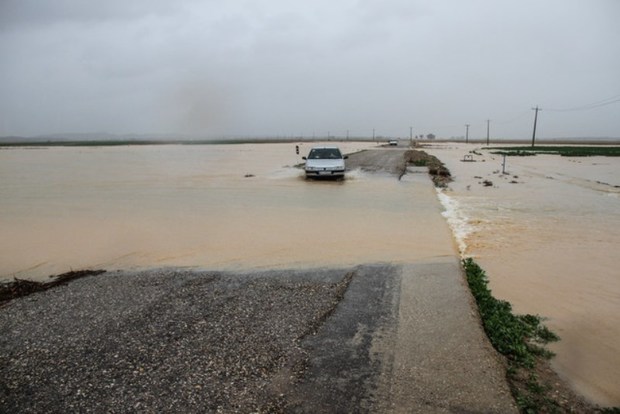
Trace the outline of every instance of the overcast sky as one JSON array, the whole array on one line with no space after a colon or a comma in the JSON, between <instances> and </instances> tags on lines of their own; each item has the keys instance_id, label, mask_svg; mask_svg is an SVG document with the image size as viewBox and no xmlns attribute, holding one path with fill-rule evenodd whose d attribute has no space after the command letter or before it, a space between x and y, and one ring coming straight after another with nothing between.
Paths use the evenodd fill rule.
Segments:
<instances>
[{"instance_id":1,"label":"overcast sky","mask_svg":"<svg viewBox=\"0 0 620 414\"><path fill-rule=\"evenodd\" d=\"M491 118L491 137L531 138L535 105L540 105L538 137L620 137L620 0L117 0L95 1L73 0L0 0L0 136L81 132L194 134L201 137L289 135L336 135L371 136L374 127L377 135L408 137L412 125L414 135L434 133L441 137L464 136L466 124L471 124L470 137L486 137L486 120Z\"/></svg>"}]
</instances>

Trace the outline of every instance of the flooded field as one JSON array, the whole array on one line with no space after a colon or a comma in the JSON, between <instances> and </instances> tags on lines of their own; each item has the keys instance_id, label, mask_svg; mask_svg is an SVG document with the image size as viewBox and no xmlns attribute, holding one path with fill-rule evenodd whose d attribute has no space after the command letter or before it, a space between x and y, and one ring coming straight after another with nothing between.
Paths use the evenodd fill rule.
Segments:
<instances>
[{"instance_id":1,"label":"flooded field","mask_svg":"<svg viewBox=\"0 0 620 414\"><path fill-rule=\"evenodd\" d=\"M433 187L425 174L414 175L400 182L392 176L351 171L344 182L305 181L302 170L296 167L309 150L311 144L302 144L299 156L295 152L295 144L249 144L245 145L191 145L16 149L0 149L0 278L45 278L49 275L82 268L127 268L177 266L235 269L249 267L289 267L354 264L380 261L395 262L456 254L454 247L445 243L451 232L440 214L442 206L437 202ZM343 152L353 152L373 145L368 143L339 144Z\"/></svg>"},{"instance_id":2,"label":"flooded field","mask_svg":"<svg viewBox=\"0 0 620 414\"><path fill-rule=\"evenodd\" d=\"M557 354L553 361L554 368L578 390L596 402L609 405L620 405L620 297L620 158L606 157L569 158L552 155L539 155L532 157L506 157L506 174L502 174L502 157L471 145L441 144L425 149L445 162L455 178L449 189L439 195L447 209L446 213L464 255L474 257L487 272L494 295L512 303L516 312L539 314L549 318L546 324L563 338L551 347ZM476 162L461 162L466 154L471 154Z\"/></svg>"}]
</instances>

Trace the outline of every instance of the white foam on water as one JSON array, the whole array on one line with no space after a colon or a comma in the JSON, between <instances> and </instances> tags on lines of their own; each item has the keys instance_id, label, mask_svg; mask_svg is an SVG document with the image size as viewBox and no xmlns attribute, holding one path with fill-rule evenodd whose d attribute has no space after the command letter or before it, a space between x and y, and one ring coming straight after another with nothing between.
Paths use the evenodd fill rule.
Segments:
<instances>
[{"instance_id":1,"label":"white foam on water","mask_svg":"<svg viewBox=\"0 0 620 414\"><path fill-rule=\"evenodd\" d=\"M447 221L451 229L458 246L461 256L464 257L467 253L467 245L466 241L468 237L472 232L472 228L466 215L457 200L447 195L444 189L437 188L437 196L444 209L442 215Z\"/></svg>"},{"instance_id":2,"label":"white foam on water","mask_svg":"<svg viewBox=\"0 0 620 414\"><path fill-rule=\"evenodd\" d=\"M347 170L345 174L345 180L352 180L350 181L363 179L366 175L360 168L355 168L357 169Z\"/></svg>"}]
</instances>

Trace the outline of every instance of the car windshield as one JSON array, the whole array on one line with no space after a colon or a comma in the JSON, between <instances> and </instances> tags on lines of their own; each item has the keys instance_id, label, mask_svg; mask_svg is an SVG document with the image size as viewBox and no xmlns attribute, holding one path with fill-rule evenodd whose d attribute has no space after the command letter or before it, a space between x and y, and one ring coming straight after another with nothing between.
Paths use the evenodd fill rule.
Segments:
<instances>
[{"instance_id":1,"label":"car windshield","mask_svg":"<svg viewBox=\"0 0 620 414\"><path fill-rule=\"evenodd\" d=\"M338 159L343 158L338 148L315 148L310 151L308 158L311 159Z\"/></svg>"}]
</instances>

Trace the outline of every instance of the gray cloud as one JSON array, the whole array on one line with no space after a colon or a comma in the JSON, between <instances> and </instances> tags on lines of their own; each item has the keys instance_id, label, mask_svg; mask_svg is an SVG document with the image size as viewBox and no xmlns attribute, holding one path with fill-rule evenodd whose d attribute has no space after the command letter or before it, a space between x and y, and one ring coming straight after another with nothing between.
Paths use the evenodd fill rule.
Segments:
<instances>
[{"instance_id":1,"label":"gray cloud","mask_svg":"<svg viewBox=\"0 0 620 414\"><path fill-rule=\"evenodd\" d=\"M486 119L491 118L493 135L509 138L524 138L531 134L532 106L554 109L573 107L620 95L620 30L616 20L620 13L620 3L614 0L491 1L369 0L294 2L280 0L244 1L111 1L95 3L65 0L2 0L0 10L0 135L33 135L60 132L108 131L112 133L175 132L203 136L333 134L371 135L374 127L379 134L407 136L412 124L416 134L433 132L444 137L463 135L465 122L471 124L471 137L486 135ZM569 112L542 111L540 122L540 136L620 136L620 102L589 110Z\"/></svg>"}]
</instances>

